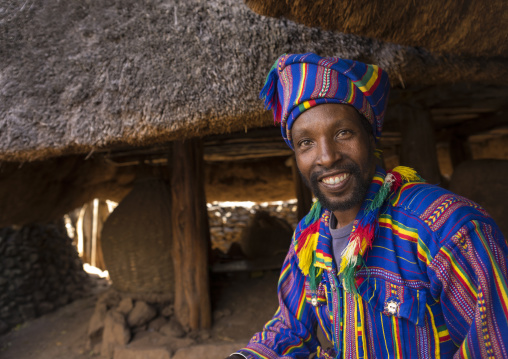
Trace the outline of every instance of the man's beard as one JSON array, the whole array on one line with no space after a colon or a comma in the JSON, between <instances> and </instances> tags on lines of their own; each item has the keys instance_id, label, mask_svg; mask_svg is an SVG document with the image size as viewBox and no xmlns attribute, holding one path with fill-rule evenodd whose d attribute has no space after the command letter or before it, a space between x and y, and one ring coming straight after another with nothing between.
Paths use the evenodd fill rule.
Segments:
<instances>
[{"instance_id":1,"label":"man's beard","mask_svg":"<svg viewBox=\"0 0 508 359\"><path fill-rule=\"evenodd\" d=\"M359 167L356 163L352 162L346 164L333 166L332 168L317 172L312 173L310 177L310 184L304 176L302 177L305 184L309 187L320 202L323 207L333 212L336 211L345 211L350 209L357 205L362 203L367 193L371 183L371 178L365 179L362 178L362 173ZM336 199L327 197L323 194L319 188L319 182L318 178L325 172L329 172L332 170L337 170L349 172L354 182L354 188L347 194L345 194L347 198Z\"/></svg>"}]
</instances>

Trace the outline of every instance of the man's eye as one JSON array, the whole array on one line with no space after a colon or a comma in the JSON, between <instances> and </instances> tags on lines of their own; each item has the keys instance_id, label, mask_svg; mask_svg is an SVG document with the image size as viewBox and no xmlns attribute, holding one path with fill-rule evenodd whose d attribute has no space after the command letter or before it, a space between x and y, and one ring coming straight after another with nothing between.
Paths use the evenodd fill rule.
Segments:
<instances>
[{"instance_id":1,"label":"man's eye","mask_svg":"<svg viewBox=\"0 0 508 359\"><path fill-rule=\"evenodd\" d=\"M342 130L337 133L337 137L342 138L350 136L352 133L352 131L350 130Z\"/></svg>"},{"instance_id":2,"label":"man's eye","mask_svg":"<svg viewBox=\"0 0 508 359\"><path fill-rule=\"evenodd\" d=\"M304 139L304 140L299 141L298 143L299 147L306 147L311 145L313 143L309 140Z\"/></svg>"}]
</instances>

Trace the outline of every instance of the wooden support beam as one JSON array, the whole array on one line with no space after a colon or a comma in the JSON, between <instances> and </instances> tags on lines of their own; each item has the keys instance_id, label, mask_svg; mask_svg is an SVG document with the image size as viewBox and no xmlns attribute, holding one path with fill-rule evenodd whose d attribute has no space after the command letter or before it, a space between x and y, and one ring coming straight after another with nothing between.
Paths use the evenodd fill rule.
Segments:
<instances>
[{"instance_id":1,"label":"wooden support beam","mask_svg":"<svg viewBox=\"0 0 508 359\"><path fill-rule=\"evenodd\" d=\"M211 305L210 301L208 264L210 239L204 187L203 159L202 144L200 140L188 140L184 142L178 140L173 143L170 156L171 170L172 216L173 240L173 257L175 272L175 314L182 326L188 330L211 328Z\"/></svg>"},{"instance_id":2,"label":"wooden support beam","mask_svg":"<svg viewBox=\"0 0 508 359\"><path fill-rule=\"evenodd\" d=\"M431 116L429 111L415 104L411 106L407 105L398 105L398 114L402 135L402 139L400 161L401 165L409 166L417 170L420 175L430 183L435 184L441 183L441 177L438 164L435 134L431 120Z\"/></svg>"},{"instance_id":3,"label":"wooden support beam","mask_svg":"<svg viewBox=\"0 0 508 359\"><path fill-rule=\"evenodd\" d=\"M455 133L459 137L466 138L469 136L475 135L483 132L491 130L497 127L504 127L508 126L508 110L493 114L484 116L476 120L464 122L459 125L453 127L447 130Z\"/></svg>"}]
</instances>

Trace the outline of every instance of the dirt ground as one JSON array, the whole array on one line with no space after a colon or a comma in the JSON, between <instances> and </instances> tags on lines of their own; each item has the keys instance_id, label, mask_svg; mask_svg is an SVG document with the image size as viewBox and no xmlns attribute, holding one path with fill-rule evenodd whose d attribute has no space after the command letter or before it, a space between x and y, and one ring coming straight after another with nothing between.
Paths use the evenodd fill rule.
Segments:
<instances>
[{"instance_id":1,"label":"dirt ground","mask_svg":"<svg viewBox=\"0 0 508 359\"><path fill-rule=\"evenodd\" d=\"M109 288L109 284L106 280L93 278L97 284L88 296L67 305L56 311L20 325L8 333L0 337L0 359L26 359L30 358L45 359L81 359L95 357L101 358L86 346L86 336L89 320L92 315L98 295ZM276 285L279 273L275 271L226 273L212 275L211 282L212 310L214 319L212 328L209 332L208 339L203 340L202 344L247 343L253 333L260 330L266 321L270 319L277 307Z\"/></svg>"}]
</instances>

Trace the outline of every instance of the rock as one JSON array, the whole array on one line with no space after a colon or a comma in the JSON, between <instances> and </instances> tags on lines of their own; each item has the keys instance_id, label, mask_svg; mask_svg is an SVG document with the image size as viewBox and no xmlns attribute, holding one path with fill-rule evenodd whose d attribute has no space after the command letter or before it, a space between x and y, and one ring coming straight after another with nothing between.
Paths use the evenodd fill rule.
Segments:
<instances>
[{"instance_id":1,"label":"rock","mask_svg":"<svg viewBox=\"0 0 508 359\"><path fill-rule=\"evenodd\" d=\"M88 331L87 333L90 340L97 336L101 336L104 327L104 323L107 311L107 307L105 303L97 302L94 312L89 322Z\"/></svg>"},{"instance_id":2,"label":"rock","mask_svg":"<svg viewBox=\"0 0 508 359\"><path fill-rule=\"evenodd\" d=\"M108 308L114 307L117 306L121 299L121 298L120 294L116 291L112 289L109 290L101 294L98 300L100 302L102 302L106 304Z\"/></svg>"},{"instance_id":3,"label":"rock","mask_svg":"<svg viewBox=\"0 0 508 359\"><path fill-rule=\"evenodd\" d=\"M130 339L130 333L128 329L123 315L115 311L109 311L106 315L104 326L103 336L101 350L101 355L107 358L112 358L115 350L118 347L122 347L126 345Z\"/></svg>"},{"instance_id":4,"label":"rock","mask_svg":"<svg viewBox=\"0 0 508 359\"><path fill-rule=\"evenodd\" d=\"M265 211L258 211L249 223L247 227L243 229L240 242L239 243L244 254L249 258L258 258L265 257L287 252L291 241L293 230L291 226L286 221L271 215Z\"/></svg>"},{"instance_id":5,"label":"rock","mask_svg":"<svg viewBox=\"0 0 508 359\"><path fill-rule=\"evenodd\" d=\"M114 359L141 359L139 358L146 359L170 359L171 355L166 348L161 347L159 348L119 348L115 349L114 354Z\"/></svg>"},{"instance_id":6,"label":"rock","mask_svg":"<svg viewBox=\"0 0 508 359\"><path fill-rule=\"evenodd\" d=\"M3 260L3 264L5 267L6 268L12 268L14 266L15 262L14 258L8 257L4 259Z\"/></svg>"},{"instance_id":7,"label":"rock","mask_svg":"<svg viewBox=\"0 0 508 359\"><path fill-rule=\"evenodd\" d=\"M170 339L167 346L169 348L174 352L182 348L184 348L192 346L196 344L196 342L194 339L187 337L183 337L185 338L170 338Z\"/></svg>"},{"instance_id":8,"label":"rock","mask_svg":"<svg viewBox=\"0 0 508 359\"><path fill-rule=\"evenodd\" d=\"M138 327L131 328L132 333L135 334L141 332L145 332L147 328L147 327L146 323L145 325L137 326Z\"/></svg>"},{"instance_id":9,"label":"rock","mask_svg":"<svg viewBox=\"0 0 508 359\"><path fill-rule=\"evenodd\" d=\"M201 341L205 341L209 339L210 339L211 335L211 333L207 330L202 330L200 333L199 337Z\"/></svg>"},{"instance_id":10,"label":"rock","mask_svg":"<svg viewBox=\"0 0 508 359\"><path fill-rule=\"evenodd\" d=\"M144 324L148 322L156 316L156 311L149 305L143 301L137 301L134 307L130 313L129 313L127 321L131 327L139 326Z\"/></svg>"},{"instance_id":11,"label":"rock","mask_svg":"<svg viewBox=\"0 0 508 359\"><path fill-rule=\"evenodd\" d=\"M1 236L5 239L0 258L0 271L1 275L0 284L0 308L9 307L6 315L0 317L6 324L12 327L28 319L51 312L57 307L67 304L71 298L74 298L74 292L82 289L87 281L87 275L81 267L74 269L69 266L77 257L76 251L66 233L57 229L65 227L60 223L37 224L0 229ZM85 279L77 282L74 288L67 288L70 279L83 274Z\"/></svg>"},{"instance_id":12,"label":"rock","mask_svg":"<svg viewBox=\"0 0 508 359\"><path fill-rule=\"evenodd\" d=\"M36 314L34 305L32 304L25 304L19 306L19 311L22 316L24 320L35 318Z\"/></svg>"},{"instance_id":13,"label":"rock","mask_svg":"<svg viewBox=\"0 0 508 359\"><path fill-rule=\"evenodd\" d=\"M198 358L203 359L223 359L228 357L232 353L245 346L245 343L228 343L226 344L214 344L198 345L190 347L183 348L176 351L172 359L194 359Z\"/></svg>"},{"instance_id":14,"label":"rock","mask_svg":"<svg viewBox=\"0 0 508 359\"><path fill-rule=\"evenodd\" d=\"M48 313L54 310L54 305L48 302L41 302L38 306L38 311L39 315L47 314Z\"/></svg>"},{"instance_id":15,"label":"rock","mask_svg":"<svg viewBox=\"0 0 508 359\"><path fill-rule=\"evenodd\" d=\"M164 325L160 328L159 332L169 337L181 338L182 337L186 334L185 330L183 329L181 325L176 318L173 317L168 323Z\"/></svg>"},{"instance_id":16,"label":"rock","mask_svg":"<svg viewBox=\"0 0 508 359\"><path fill-rule=\"evenodd\" d=\"M65 291L68 293L72 294L73 293L77 290L78 286L75 284L67 284L65 287Z\"/></svg>"},{"instance_id":17,"label":"rock","mask_svg":"<svg viewBox=\"0 0 508 359\"><path fill-rule=\"evenodd\" d=\"M35 292L34 293L34 299L36 302L40 302L44 300L46 296L44 292L40 290L39 290Z\"/></svg>"},{"instance_id":18,"label":"rock","mask_svg":"<svg viewBox=\"0 0 508 359\"><path fill-rule=\"evenodd\" d=\"M167 319L161 316L159 316L150 322L148 326L148 329L152 331L159 331L160 328L164 325L168 323Z\"/></svg>"},{"instance_id":19,"label":"rock","mask_svg":"<svg viewBox=\"0 0 508 359\"><path fill-rule=\"evenodd\" d=\"M219 319L224 317L232 315L231 314L231 310L226 308L227 309L219 310L215 310L213 313L213 317L215 321Z\"/></svg>"},{"instance_id":20,"label":"rock","mask_svg":"<svg viewBox=\"0 0 508 359\"><path fill-rule=\"evenodd\" d=\"M38 261L39 257L40 256L36 253L31 253L28 258L28 260L30 263L34 263Z\"/></svg>"},{"instance_id":21,"label":"rock","mask_svg":"<svg viewBox=\"0 0 508 359\"><path fill-rule=\"evenodd\" d=\"M133 302L131 298L130 297L126 297L121 300L116 309L119 312L125 315L129 314L129 313L133 308Z\"/></svg>"},{"instance_id":22,"label":"rock","mask_svg":"<svg viewBox=\"0 0 508 359\"><path fill-rule=\"evenodd\" d=\"M170 344L175 338L170 338L157 332L150 332L146 331L144 332L140 332L136 334L129 345L130 348L137 347L143 348L147 347L162 346L166 346Z\"/></svg>"},{"instance_id":23,"label":"rock","mask_svg":"<svg viewBox=\"0 0 508 359\"><path fill-rule=\"evenodd\" d=\"M57 299L57 303L59 306L63 306L67 304L70 300L69 296L67 295L62 295Z\"/></svg>"},{"instance_id":24,"label":"rock","mask_svg":"<svg viewBox=\"0 0 508 359\"><path fill-rule=\"evenodd\" d=\"M94 345L92 350L90 354L93 355L100 355L101 349L102 344L100 343L98 343Z\"/></svg>"},{"instance_id":25,"label":"rock","mask_svg":"<svg viewBox=\"0 0 508 359\"><path fill-rule=\"evenodd\" d=\"M174 306L175 305L171 304L162 309L161 314L166 317L169 317L173 315L174 311Z\"/></svg>"},{"instance_id":26,"label":"rock","mask_svg":"<svg viewBox=\"0 0 508 359\"><path fill-rule=\"evenodd\" d=\"M9 331L9 327L6 323L1 320L0 321L0 335L7 333Z\"/></svg>"}]
</instances>

